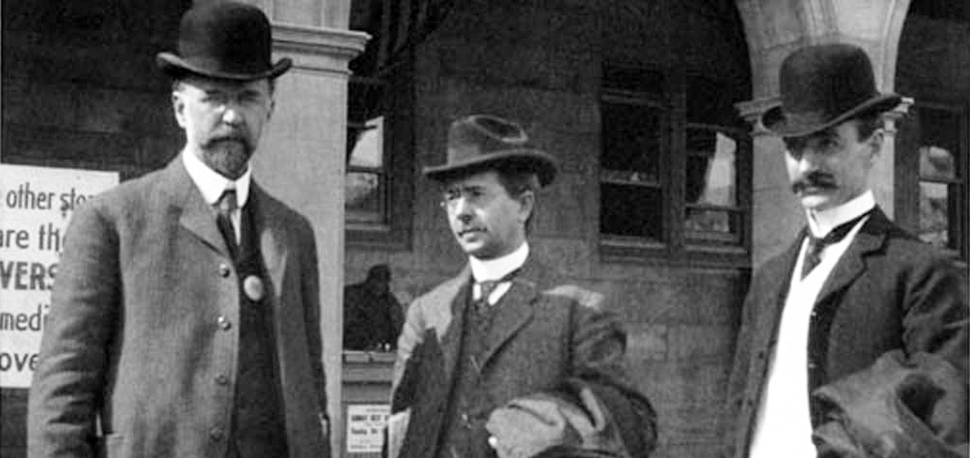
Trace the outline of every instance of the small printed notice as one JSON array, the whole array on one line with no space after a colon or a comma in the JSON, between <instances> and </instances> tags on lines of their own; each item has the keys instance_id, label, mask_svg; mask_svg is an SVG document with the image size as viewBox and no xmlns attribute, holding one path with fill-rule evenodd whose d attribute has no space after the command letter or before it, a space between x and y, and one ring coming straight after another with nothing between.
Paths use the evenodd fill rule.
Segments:
<instances>
[{"instance_id":1,"label":"small printed notice","mask_svg":"<svg viewBox=\"0 0 970 458\"><path fill-rule=\"evenodd\" d=\"M60 253L63 248L67 224L73 211L96 194L118 184L120 176L115 172L9 165L0 165L0 388L28 388L37 361L41 335L50 307L50 295L57 269Z\"/></svg>"},{"instance_id":2,"label":"small printed notice","mask_svg":"<svg viewBox=\"0 0 970 458\"><path fill-rule=\"evenodd\" d=\"M390 411L390 406L386 404L352 404L347 406L347 430L346 441L348 453L357 454L365 454L380 453L383 445L385 427Z\"/></svg>"}]
</instances>

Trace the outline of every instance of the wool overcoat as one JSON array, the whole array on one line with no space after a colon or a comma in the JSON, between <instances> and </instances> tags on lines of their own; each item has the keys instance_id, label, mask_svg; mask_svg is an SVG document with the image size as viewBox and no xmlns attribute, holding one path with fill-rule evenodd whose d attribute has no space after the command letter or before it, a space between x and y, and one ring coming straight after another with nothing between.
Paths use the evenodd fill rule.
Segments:
<instances>
[{"instance_id":1,"label":"wool overcoat","mask_svg":"<svg viewBox=\"0 0 970 458\"><path fill-rule=\"evenodd\" d=\"M646 457L656 444L655 414L647 399L631 386L626 373L624 358L626 333L614 315L604 308L604 295L565 282L534 255L530 256L497 305L484 344L484 353L476 358L478 383L474 404L459 406L466 428L484 428L489 415L512 400L540 392L559 394L567 382L582 383L596 393L619 428L625 446L632 456ZM438 456L446 416L457 380L456 371L461 358L470 358L461 349L465 310L470 301L471 273L467 266L462 272L414 301L408 309L404 327L398 342L398 356L394 373L392 412L404 412L410 415L399 458L429 458ZM489 447L483 442L478 447Z\"/></svg>"},{"instance_id":2,"label":"wool overcoat","mask_svg":"<svg viewBox=\"0 0 970 458\"><path fill-rule=\"evenodd\" d=\"M239 278L217 224L214 210L206 203L178 157L164 169L124 183L81 206L72 217L54 287L51 310L42 339L40 359L30 390L28 420L28 454L32 457L72 456L145 457L225 457L234 406L239 341L240 295ZM270 309L290 457L329 457L324 376L321 355L318 267L314 235L308 221L253 183L249 204L255 205L254 224L265 266L266 298L261 304Z\"/></svg>"}]
</instances>

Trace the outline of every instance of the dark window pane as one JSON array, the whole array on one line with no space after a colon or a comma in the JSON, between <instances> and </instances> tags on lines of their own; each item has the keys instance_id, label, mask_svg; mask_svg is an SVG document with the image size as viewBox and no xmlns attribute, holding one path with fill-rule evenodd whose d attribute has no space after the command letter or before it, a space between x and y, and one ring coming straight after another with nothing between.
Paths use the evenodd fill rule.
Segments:
<instances>
[{"instance_id":1,"label":"dark window pane","mask_svg":"<svg viewBox=\"0 0 970 458\"><path fill-rule=\"evenodd\" d=\"M961 128L961 115L952 111L923 107L918 110L919 121L921 132L921 144L924 146L935 146L951 152L960 150L960 138L963 131Z\"/></svg>"},{"instance_id":2,"label":"dark window pane","mask_svg":"<svg viewBox=\"0 0 970 458\"><path fill-rule=\"evenodd\" d=\"M731 100L732 93L720 84L706 78L698 76L690 76L687 80L687 122L726 125L737 125L737 116Z\"/></svg>"},{"instance_id":3,"label":"dark window pane","mask_svg":"<svg viewBox=\"0 0 970 458\"><path fill-rule=\"evenodd\" d=\"M663 215L662 194L660 189L648 187L612 184L604 183L601 188L601 196L600 227L603 234L645 238L657 241L662 240Z\"/></svg>"},{"instance_id":4,"label":"dark window pane","mask_svg":"<svg viewBox=\"0 0 970 458\"><path fill-rule=\"evenodd\" d=\"M636 172L643 174L647 181L656 181L659 175L662 134L662 111L656 107L603 102L602 107L603 152L602 163L603 169Z\"/></svg>"},{"instance_id":5,"label":"dark window pane","mask_svg":"<svg viewBox=\"0 0 970 458\"><path fill-rule=\"evenodd\" d=\"M603 80L603 86L614 91L623 91L649 95L661 96L664 91L664 76L662 72L658 71L627 67L607 65L604 69Z\"/></svg>"}]
</instances>

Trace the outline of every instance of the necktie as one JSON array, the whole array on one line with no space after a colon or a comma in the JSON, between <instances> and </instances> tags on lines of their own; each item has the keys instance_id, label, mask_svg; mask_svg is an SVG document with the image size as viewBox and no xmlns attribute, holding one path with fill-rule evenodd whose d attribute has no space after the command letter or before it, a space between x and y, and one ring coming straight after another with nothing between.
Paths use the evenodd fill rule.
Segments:
<instances>
[{"instance_id":1,"label":"necktie","mask_svg":"<svg viewBox=\"0 0 970 458\"><path fill-rule=\"evenodd\" d=\"M236 190L233 188L227 188L224 192L216 204L217 214L217 224L229 249L232 256L236 257L237 245L235 232L231 217L233 211L237 209L237 203Z\"/></svg>"},{"instance_id":2,"label":"necktie","mask_svg":"<svg viewBox=\"0 0 970 458\"><path fill-rule=\"evenodd\" d=\"M487 280L476 282L479 286L479 290L480 294L478 300L475 301L476 310L480 313L487 311L490 305L489 298L492 292L502 283L511 281L518 272L518 269L517 269L496 280Z\"/></svg>"},{"instance_id":3,"label":"necktie","mask_svg":"<svg viewBox=\"0 0 970 458\"><path fill-rule=\"evenodd\" d=\"M870 213L867 212L859 216L832 229L828 234L821 238L816 237L809 233L809 241L802 267L802 278L806 277L821 261L820 256L823 250L830 245L837 243L842 240L859 221Z\"/></svg>"}]
</instances>

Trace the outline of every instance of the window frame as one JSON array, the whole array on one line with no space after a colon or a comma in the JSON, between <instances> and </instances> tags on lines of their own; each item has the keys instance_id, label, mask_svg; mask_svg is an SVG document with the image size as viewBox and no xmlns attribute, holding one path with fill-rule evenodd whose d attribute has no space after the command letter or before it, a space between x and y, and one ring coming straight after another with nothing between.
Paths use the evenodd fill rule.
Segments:
<instances>
[{"instance_id":1,"label":"window frame","mask_svg":"<svg viewBox=\"0 0 970 458\"><path fill-rule=\"evenodd\" d=\"M602 221L597 217L597 233L600 255L605 262L632 262L648 264L730 267L750 267L751 253L753 142L751 130L736 111L737 125L708 124L687 121L687 91L689 78L704 76L681 69L615 61L604 62L604 75L608 66L622 67L624 71L659 72L664 76L661 93L610 88L604 77L597 102L601 120L606 103L621 104L625 102L662 108L661 137L658 182L662 194L661 213L663 217L660 241L631 236L613 235L602 232ZM705 243L699 238L689 238L686 228L687 209L704 207L686 202L687 153L686 144L688 128L715 128L720 132L730 132L737 143L735 163L736 206L711 206L712 209L727 211L729 215L738 213L740 221L735 244ZM597 178L600 190L604 181L603 156L607 155L605 129L600 127L600 158ZM602 193L599 194L598 207L602 217Z\"/></svg>"},{"instance_id":2,"label":"window frame","mask_svg":"<svg viewBox=\"0 0 970 458\"><path fill-rule=\"evenodd\" d=\"M373 223L349 221L345 215L345 242L348 247L388 250L410 250L412 225L414 132L414 92L412 59L404 58L395 65L384 70L381 75L367 77L351 75L348 81L348 108L350 103L350 85L360 82L371 85L375 80L384 82L385 88L383 96L385 100L382 143L383 151L382 163L384 167L379 173L386 179L382 197L384 211L382 221ZM348 161L345 168L345 175L358 169L350 166ZM373 174L373 169L359 169ZM348 113L348 126L352 123Z\"/></svg>"},{"instance_id":3,"label":"window frame","mask_svg":"<svg viewBox=\"0 0 970 458\"><path fill-rule=\"evenodd\" d=\"M918 124L914 127L904 119L896 140L896 171L895 176L899 183L896 188L899 194L895 198L895 221L919 238L920 212L920 189L923 179L920 169L920 155L918 150L922 145L922 120L917 112L923 108L954 113L963 120L959 123L962 129L959 139L960 151L954 152L956 180L924 180L926 182L951 184L956 181L963 191L956 194L960 200L954 207L957 215L947 215L951 223L948 234L956 240L956 248L938 247L944 251L957 257L962 265L966 266L970 257L970 203L970 133L970 101L944 101L939 98L917 98L908 111L916 113Z\"/></svg>"}]
</instances>

